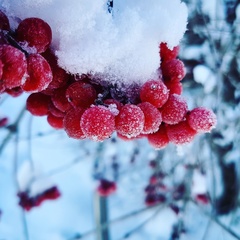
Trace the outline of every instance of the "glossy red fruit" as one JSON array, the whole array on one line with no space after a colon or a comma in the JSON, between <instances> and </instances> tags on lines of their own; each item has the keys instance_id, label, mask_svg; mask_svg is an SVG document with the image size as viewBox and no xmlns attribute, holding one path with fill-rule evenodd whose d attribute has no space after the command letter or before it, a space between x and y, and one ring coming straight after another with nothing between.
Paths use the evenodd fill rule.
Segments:
<instances>
[{"instance_id":1,"label":"glossy red fruit","mask_svg":"<svg viewBox=\"0 0 240 240\"><path fill-rule=\"evenodd\" d=\"M51 100L52 99L48 96L42 93L32 93L27 99L26 104L26 108L32 115L37 116L43 116L48 114L48 107Z\"/></svg>"},{"instance_id":2,"label":"glossy red fruit","mask_svg":"<svg viewBox=\"0 0 240 240\"><path fill-rule=\"evenodd\" d=\"M117 137L122 140L125 141L129 141L134 140L141 139L145 137L147 136L144 134L140 134L134 137L130 137L121 135L118 131L117 133Z\"/></svg>"},{"instance_id":3,"label":"glossy red fruit","mask_svg":"<svg viewBox=\"0 0 240 240\"><path fill-rule=\"evenodd\" d=\"M157 132L150 134L147 135L148 141L150 145L157 149L161 149L167 146L169 142L169 139L167 134L165 125L163 123L161 126L160 124L159 130Z\"/></svg>"},{"instance_id":4,"label":"glossy red fruit","mask_svg":"<svg viewBox=\"0 0 240 240\"><path fill-rule=\"evenodd\" d=\"M188 123L190 126L192 128L198 132L209 132L216 126L217 122L216 116L212 110L202 107L197 107L189 112L187 118Z\"/></svg>"},{"instance_id":5,"label":"glossy red fruit","mask_svg":"<svg viewBox=\"0 0 240 240\"><path fill-rule=\"evenodd\" d=\"M166 81L164 82L168 89L169 89L169 93L172 94L176 94L181 95L183 90L182 83L177 81L176 82L172 81Z\"/></svg>"},{"instance_id":6,"label":"glossy red fruit","mask_svg":"<svg viewBox=\"0 0 240 240\"><path fill-rule=\"evenodd\" d=\"M93 104L95 100L97 97L97 93L94 87L89 83L87 83L82 81L78 81L73 83L69 86L68 87L66 91L66 96L68 100L72 106L77 107L87 108L92 104Z\"/></svg>"},{"instance_id":7,"label":"glossy red fruit","mask_svg":"<svg viewBox=\"0 0 240 240\"><path fill-rule=\"evenodd\" d=\"M135 137L139 135L143 130L144 126L144 122L145 118L144 119L144 114L140 107L137 106L132 104L125 104L121 109L115 120L116 124L116 131L122 135L128 137Z\"/></svg>"},{"instance_id":8,"label":"glossy red fruit","mask_svg":"<svg viewBox=\"0 0 240 240\"><path fill-rule=\"evenodd\" d=\"M46 60L39 54L32 54L28 56L27 62L28 64L27 69L28 75L25 83L24 83L22 87L24 91L29 92L39 92L47 88L49 84L52 80L53 79L52 72L50 66Z\"/></svg>"},{"instance_id":9,"label":"glossy red fruit","mask_svg":"<svg viewBox=\"0 0 240 240\"><path fill-rule=\"evenodd\" d=\"M114 116L108 108L98 105L100 106L93 106L87 109L83 114L81 118L80 125L82 130L86 137L92 140L97 141L102 141L110 137L115 129L115 118Z\"/></svg>"},{"instance_id":10,"label":"glossy red fruit","mask_svg":"<svg viewBox=\"0 0 240 240\"><path fill-rule=\"evenodd\" d=\"M63 112L57 108L55 106L52 102L53 101L50 101L48 107L49 112L53 115L57 117L64 117L65 116L65 112Z\"/></svg>"},{"instance_id":11,"label":"glossy red fruit","mask_svg":"<svg viewBox=\"0 0 240 240\"><path fill-rule=\"evenodd\" d=\"M52 98L51 98L53 103L56 108L63 112L65 112L71 108L72 108L72 107L68 100L66 96L66 88L64 87L57 89L52 96Z\"/></svg>"},{"instance_id":12,"label":"glossy red fruit","mask_svg":"<svg viewBox=\"0 0 240 240\"><path fill-rule=\"evenodd\" d=\"M197 132L191 128L187 122L188 121L182 121L175 125L166 125L167 134L169 138L170 142L171 142L178 145L188 143L192 141L195 136Z\"/></svg>"},{"instance_id":13,"label":"glossy red fruit","mask_svg":"<svg viewBox=\"0 0 240 240\"><path fill-rule=\"evenodd\" d=\"M161 63L161 66L163 78L165 80L176 81L180 81L184 78L186 73L185 69L184 64L181 60L177 59L173 59L171 60L165 61Z\"/></svg>"},{"instance_id":14,"label":"glossy red fruit","mask_svg":"<svg viewBox=\"0 0 240 240\"><path fill-rule=\"evenodd\" d=\"M85 137L85 136L80 126L80 121L83 114L85 110L83 108L77 107L79 108L74 108L67 111L63 121L64 129L69 137L76 139L84 139Z\"/></svg>"},{"instance_id":15,"label":"glossy red fruit","mask_svg":"<svg viewBox=\"0 0 240 240\"><path fill-rule=\"evenodd\" d=\"M104 197L111 195L109 194L113 194L116 191L117 187L117 186L115 182L104 179L101 179L98 188L97 186L97 191L100 196L106 196Z\"/></svg>"},{"instance_id":16,"label":"glossy red fruit","mask_svg":"<svg viewBox=\"0 0 240 240\"><path fill-rule=\"evenodd\" d=\"M48 113L47 120L50 126L51 126L56 129L63 129L63 117L57 117L50 113Z\"/></svg>"},{"instance_id":17,"label":"glossy red fruit","mask_svg":"<svg viewBox=\"0 0 240 240\"><path fill-rule=\"evenodd\" d=\"M0 59L2 63L2 81L5 87L5 88L9 89L13 88L18 87L25 83L26 79L27 69L27 62L24 53L19 50L16 48L6 44L0 46Z\"/></svg>"},{"instance_id":18,"label":"glossy red fruit","mask_svg":"<svg viewBox=\"0 0 240 240\"><path fill-rule=\"evenodd\" d=\"M164 122L168 124L176 124L182 120L185 116L187 112L187 108L188 108L186 100L181 96L176 94L170 94L168 99L167 101L161 109L163 123Z\"/></svg>"},{"instance_id":19,"label":"glossy red fruit","mask_svg":"<svg viewBox=\"0 0 240 240\"><path fill-rule=\"evenodd\" d=\"M50 26L46 22L39 18L26 18L21 22L16 30L17 39L18 41L24 43L22 44L27 43L29 47L35 48L36 52L39 53L46 51L50 44L52 39L52 32Z\"/></svg>"},{"instance_id":20,"label":"glossy red fruit","mask_svg":"<svg viewBox=\"0 0 240 240\"><path fill-rule=\"evenodd\" d=\"M0 10L0 30L5 30L9 31L10 30L10 26L8 18L5 13Z\"/></svg>"},{"instance_id":21,"label":"glossy red fruit","mask_svg":"<svg viewBox=\"0 0 240 240\"><path fill-rule=\"evenodd\" d=\"M143 134L148 134L156 132L159 128L160 125L162 121L162 117L160 111L154 106L150 103L148 102L144 102L139 104L136 106L140 107L144 114L145 121L144 122L144 127L142 133Z\"/></svg>"},{"instance_id":22,"label":"glossy red fruit","mask_svg":"<svg viewBox=\"0 0 240 240\"><path fill-rule=\"evenodd\" d=\"M140 91L140 97L142 102L148 102L155 106L155 107L160 108L165 104L167 100L169 95L169 91L165 85L162 80L150 80L143 84Z\"/></svg>"},{"instance_id":23,"label":"glossy red fruit","mask_svg":"<svg viewBox=\"0 0 240 240\"><path fill-rule=\"evenodd\" d=\"M178 46L173 47L173 49L169 49L169 46L168 48L167 43L163 42L160 45L160 57L162 61L165 61L174 59L178 56L180 47Z\"/></svg>"}]
</instances>

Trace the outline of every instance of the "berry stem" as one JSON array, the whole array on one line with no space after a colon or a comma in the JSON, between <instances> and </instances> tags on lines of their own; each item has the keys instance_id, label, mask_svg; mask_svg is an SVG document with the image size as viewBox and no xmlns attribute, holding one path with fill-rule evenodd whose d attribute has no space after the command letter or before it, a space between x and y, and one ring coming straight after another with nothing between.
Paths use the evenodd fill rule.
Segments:
<instances>
[{"instance_id":1,"label":"berry stem","mask_svg":"<svg viewBox=\"0 0 240 240\"><path fill-rule=\"evenodd\" d=\"M7 39L10 44L24 53L27 58L29 55L29 53L21 47L17 41L11 36L10 32L7 32L5 35Z\"/></svg>"}]
</instances>

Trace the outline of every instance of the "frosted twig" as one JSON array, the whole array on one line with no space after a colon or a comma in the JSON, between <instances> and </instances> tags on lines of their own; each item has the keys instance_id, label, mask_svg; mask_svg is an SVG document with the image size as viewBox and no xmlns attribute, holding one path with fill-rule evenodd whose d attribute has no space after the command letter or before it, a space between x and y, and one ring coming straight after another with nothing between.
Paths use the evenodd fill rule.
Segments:
<instances>
[{"instance_id":1,"label":"frosted twig","mask_svg":"<svg viewBox=\"0 0 240 240\"><path fill-rule=\"evenodd\" d=\"M0 146L0 156L4 148L11 138L13 134L15 134L17 131L18 125L23 116L25 112L25 107L24 105L23 109L22 109L14 123L7 128L10 130L9 132L3 140Z\"/></svg>"}]
</instances>

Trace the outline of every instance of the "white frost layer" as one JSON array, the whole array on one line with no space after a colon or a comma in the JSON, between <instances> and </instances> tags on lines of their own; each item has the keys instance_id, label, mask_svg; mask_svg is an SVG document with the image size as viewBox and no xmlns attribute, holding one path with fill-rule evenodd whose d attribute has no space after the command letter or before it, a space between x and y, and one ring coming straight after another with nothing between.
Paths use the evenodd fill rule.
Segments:
<instances>
[{"instance_id":1,"label":"white frost layer","mask_svg":"<svg viewBox=\"0 0 240 240\"><path fill-rule=\"evenodd\" d=\"M1 7L9 14L23 19L27 17L39 17L48 22L53 30L53 45L59 58L59 64L68 71L74 74L90 73L95 74L102 74L112 81L120 80L127 83L136 82L142 83L155 76L156 70L159 66L160 61L158 47L160 42L167 42L170 48L178 45L186 29L187 17L187 10L186 5L179 0L114 0L114 7L111 15L107 10L107 0L38 0L34 1L30 0L0 0Z\"/></svg>"}]
</instances>

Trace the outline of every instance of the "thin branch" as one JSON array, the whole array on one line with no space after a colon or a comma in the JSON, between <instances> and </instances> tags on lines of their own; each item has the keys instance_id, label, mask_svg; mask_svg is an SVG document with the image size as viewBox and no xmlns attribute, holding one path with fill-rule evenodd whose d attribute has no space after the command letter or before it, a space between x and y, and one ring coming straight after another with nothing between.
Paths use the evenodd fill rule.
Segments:
<instances>
[{"instance_id":1,"label":"thin branch","mask_svg":"<svg viewBox=\"0 0 240 240\"><path fill-rule=\"evenodd\" d=\"M119 217L99 226L102 230L103 229L107 228L112 225L120 222L132 217L137 216L152 209L158 208L162 209L167 206L168 206L169 203L166 203L164 204L161 203L154 206L148 207L147 207L134 211L125 215ZM78 236L71 238L67 239L70 240L77 240L81 239L81 240L95 233L98 229L96 228L93 229L88 231Z\"/></svg>"},{"instance_id":2,"label":"thin branch","mask_svg":"<svg viewBox=\"0 0 240 240\"><path fill-rule=\"evenodd\" d=\"M230 228L228 227L224 224L218 219L213 214L209 213L201 207L192 199L190 199L191 202L200 209L203 214L213 221L228 233L232 236L239 240L240 240L240 236Z\"/></svg>"},{"instance_id":3,"label":"thin branch","mask_svg":"<svg viewBox=\"0 0 240 240\"><path fill-rule=\"evenodd\" d=\"M0 146L0 156L4 148L10 140L13 134L15 134L17 131L18 126L20 121L24 115L25 111L25 107L24 105L23 109L22 109L14 123L12 125L8 126L9 132L3 140Z\"/></svg>"}]
</instances>

